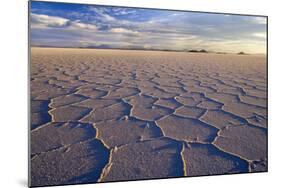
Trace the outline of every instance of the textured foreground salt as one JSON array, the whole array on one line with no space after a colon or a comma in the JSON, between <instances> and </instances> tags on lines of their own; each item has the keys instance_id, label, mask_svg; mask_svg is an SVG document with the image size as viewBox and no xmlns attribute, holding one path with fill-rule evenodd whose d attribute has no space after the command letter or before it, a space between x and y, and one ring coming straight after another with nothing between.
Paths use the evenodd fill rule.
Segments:
<instances>
[{"instance_id":1,"label":"textured foreground salt","mask_svg":"<svg viewBox=\"0 0 281 188\"><path fill-rule=\"evenodd\" d=\"M136 51L116 50L71 49L31 48L31 186L37 186L127 180L220 174L246 172L267 171L267 81L266 58L258 55L213 54L175 52Z\"/></svg>"}]
</instances>

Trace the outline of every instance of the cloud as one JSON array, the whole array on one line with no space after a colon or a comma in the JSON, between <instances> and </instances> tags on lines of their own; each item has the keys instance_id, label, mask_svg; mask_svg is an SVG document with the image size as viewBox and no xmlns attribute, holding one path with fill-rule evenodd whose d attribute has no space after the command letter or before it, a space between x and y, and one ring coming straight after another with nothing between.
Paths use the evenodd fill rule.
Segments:
<instances>
[{"instance_id":1,"label":"cloud","mask_svg":"<svg viewBox=\"0 0 281 188\"><path fill-rule=\"evenodd\" d=\"M61 17L45 15L41 14L37 14L31 13L30 17L31 21L31 27L34 28L38 28L55 27L59 27L67 25L67 24L69 21L68 19L62 18Z\"/></svg>"},{"instance_id":2,"label":"cloud","mask_svg":"<svg viewBox=\"0 0 281 188\"><path fill-rule=\"evenodd\" d=\"M260 33L253 33L253 36L264 39L266 39L266 33L262 32L258 32Z\"/></svg>"},{"instance_id":3,"label":"cloud","mask_svg":"<svg viewBox=\"0 0 281 188\"><path fill-rule=\"evenodd\" d=\"M122 34L127 34L138 35L141 34L137 31L134 31L129 29L121 28L113 28L109 30L111 31L110 32Z\"/></svg>"},{"instance_id":4,"label":"cloud","mask_svg":"<svg viewBox=\"0 0 281 188\"><path fill-rule=\"evenodd\" d=\"M117 9L112 9L114 14L114 15L121 16L126 16L124 15L128 16L127 15L136 13L136 11L128 8L115 8Z\"/></svg>"},{"instance_id":5,"label":"cloud","mask_svg":"<svg viewBox=\"0 0 281 188\"><path fill-rule=\"evenodd\" d=\"M72 21L68 19L60 17L54 16L45 15L41 14L37 14L31 13L31 28L44 29L56 28L67 29L79 29L92 30L96 30L97 28L97 26L93 24L83 23L79 20L76 20Z\"/></svg>"},{"instance_id":6,"label":"cloud","mask_svg":"<svg viewBox=\"0 0 281 188\"><path fill-rule=\"evenodd\" d=\"M93 24L89 24L83 23L79 21L72 21L74 22L70 22L70 28L79 29L80 29L93 30L91 31L97 30L97 26Z\"/></svg>"},{"instance_id":7,"label":"cloud","mask_svg":"<svg viewBox=\"0 0 281 188\"><path fill-rule=\"evenodd\" d=\"M253 17L254 24L255 23L265 25L267 22L266 17Z\"/></svg>"},{"instance_id":8,"label":"cloud","mask_svg":"<svg viewBox=\"0 0 281 188\"><path fill-rule=\"evenodd\" d=\"M98 16L105 21L115 21L116 19L112 16L111 16L108 14L106 12L107 9L102 7L97 8L93 6L89 6L88 9L90 11L94 13Z\"/></svg>"}]
</instances>

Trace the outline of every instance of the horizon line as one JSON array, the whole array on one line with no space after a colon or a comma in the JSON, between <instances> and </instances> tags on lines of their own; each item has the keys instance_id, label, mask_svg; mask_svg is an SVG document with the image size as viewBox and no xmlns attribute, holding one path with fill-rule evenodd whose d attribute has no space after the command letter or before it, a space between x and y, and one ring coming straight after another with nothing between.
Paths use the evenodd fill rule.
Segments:
<instances>
[{"instance_id":1,"label":"horizon line","mask_svg":"<svg viewBox=\"0 0 281 188\"><path fill-rule=\"evenodd\" d=\"M80 49L91 49L110 50L123 50L148 51L153 51L172 52L178 52L197 53L201 53L205 54L209 53L218 54L228 54L247 55L267 55L267 53L250 53L242 51L234 52L215 51L210 50L210 51L203 49L188 49L184 50L168 49L164 49L150 48L152 49L146 48L128 48L110 47L104 48L100 47L88 46L90 47L76 46L57 46L39 45L30 45L30 48L61 48Z\"/></svg>"}]
</instances>

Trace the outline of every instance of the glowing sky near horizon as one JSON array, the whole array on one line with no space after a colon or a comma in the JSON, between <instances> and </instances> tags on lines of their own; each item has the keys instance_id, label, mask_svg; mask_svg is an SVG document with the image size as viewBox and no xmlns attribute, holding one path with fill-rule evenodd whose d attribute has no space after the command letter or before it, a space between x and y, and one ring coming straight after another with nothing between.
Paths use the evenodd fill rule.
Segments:
<instances>
[{"instance_id":1,"label":"glowing sky near horizon","mask_svg":"<svg viewBox=\"0 0 281 188\"><path fill-rule=\"evenodd\" d=\"M78 4L39 2L33 1L31 4L30 21L31 31L31 46L38 46L77 47L86 47L91 46L117 48L137 48L178 50L205 49L209 51L224 52L231 52L236 53L242 51L248 53L266 53L266 17L203 13L193 12L173 11L149 9L115 7Z\"/></svg>"}]
</instances>

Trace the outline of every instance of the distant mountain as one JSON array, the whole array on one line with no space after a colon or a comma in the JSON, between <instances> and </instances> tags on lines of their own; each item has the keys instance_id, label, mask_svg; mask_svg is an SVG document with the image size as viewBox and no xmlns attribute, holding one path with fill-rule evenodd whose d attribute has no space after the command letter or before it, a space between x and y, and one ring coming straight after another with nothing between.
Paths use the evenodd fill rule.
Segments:
<instances>
[{"instance_id":1,"label":"distant mountain","mask_svg":"<svg viewBox=\"0 0 281 188\"><path fill-rule=\"evenodd\" d=\"M200 53L207 53L209 52L204 49L200 49L202 50L190 50L187 52Z\"/></svg>"},{"instance_id":2,"label":"distant mountain","mask_svg":"<svg viewBox=\"0 0 281 188\"><path fill-rule=\"evenodd\" d=\"M245 54L247 53L240 51L242 52L236 53L239 55L247 55L249 54Z\"/></svg>"},{"instance_id":3,"label":"distant mountain","mask_svg":"<svg viewBox=\"0 0 281 188\"><path fill-rule=\"evenodd\" d=\"M84 48L89 48L102 49L111 49L113 48L109 45L104 44L100 45L92 45L85 47L81 47Z\"/></svg>"}]
</instances>

